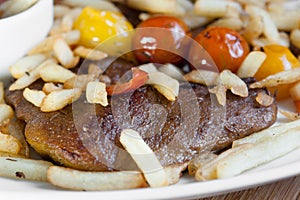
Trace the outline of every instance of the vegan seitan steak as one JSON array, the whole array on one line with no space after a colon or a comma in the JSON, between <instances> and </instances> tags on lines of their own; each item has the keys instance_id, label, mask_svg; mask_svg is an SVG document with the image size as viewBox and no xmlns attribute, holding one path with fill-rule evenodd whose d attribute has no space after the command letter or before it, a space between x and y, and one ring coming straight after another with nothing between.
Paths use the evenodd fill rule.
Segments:
<instances>
[{"instance_id":1,"label":"vegan seitan steak","mask_svg":"<svg viewBox=\"0 0 300 200\"><path fill-rule=\"evenodd\" d=\"M275 103L269 106L263 106L255 101L258 92L268 92L263 89L249 89L249 96L245 98L240 97L228 92L226 106L221 106L214 100L214 96L209 93L206 86L197 84L181 83L178 99L173 102L169 101L151 86L144 86L131 93L122 94L111 97L107 107L87 103L84 95L77 101L61 110L52 112L41 112L39 108L34 106L23 98L22 91L6 91L6 101L15 108L17 117L26 122L25 135L28 142L37 152L44 156L52 159L56 162L69 167L82 170L98 171L117 170L124 169L131 170L136 167L132 159L122 147L119 141L120 132L127 127L138 131L146 142L154 152L163 166L173 165L191 160L195 155L202 151L221 150L231 145L232 141L246 136L270 126L276 121L277 108ZM110 64L105 72L114 82L133 66L119 59ZM31 89L41 89L44 83L40 80L30 86ZM103 62L98 64L103 67Z\"/></svg>"}]
</instances>

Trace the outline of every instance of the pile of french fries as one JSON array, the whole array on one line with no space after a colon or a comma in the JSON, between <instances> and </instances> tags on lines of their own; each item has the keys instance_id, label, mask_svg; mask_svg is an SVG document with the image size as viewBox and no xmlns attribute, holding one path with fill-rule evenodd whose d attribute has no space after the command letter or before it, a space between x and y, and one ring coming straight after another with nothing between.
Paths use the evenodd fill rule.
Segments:
<instances>
[{"instance_id":1,"label":"pile of french fries","mask_svg":"<svg viewBox=\"0 0 300 200\"><path fill-rule=\"evenodd\" d=\"M299 1L291 0L278 0L274 1L268 0L264 0L260 1L256 0L196 0L193 5L191 1L177 0L173 0L156 3L150 0L139 1L139 4L134 0L126 0L125 2L128 6L149 12L147 13L142 13L140 17L143 21L144 20L153 15L162 14L179 16L192 28L193 28L205 25L227 27L240 32L254 48L258 50L261 47L268 44L280 44L285 46L289 46L289 41L299 49L300 45L299 34L300 36L299 23L300 15L299 11L300 5Z\"/></svg>"},{"instance_id":2,"label":"pile of french fries","mask_svg":"<svg viewBox=\"0 0 300 200\"><path fill-rule=\"evenodd\" d=\"M300 125L299 114L287 111L280 111L294 121L284 124L275 126L234 142L232 148L218 155L209 152L200 155L190 162L174 166L162 167L154 153L135 130L125 129L121 134L120 141L136 163L141 171L95 172L80 171L55 165L46 161L30 159L29 148L23 134L24 125L15 118L12 108L5 104L3 84L0 89L0 176L21 179L40 181L46 181L58 187L75 190L113 190L146 187L157 187L170 185L178 182L182 171L188 167L189 174L193 176L200 181L235 176L257 166L275 159L295 149L300 147ZM255 49L244 60L236 75L227 70L220 73L197 70L184 75L175 65L167 64L157 68L152 63L139 66L140 69L148 73L149 78L146 84L152 85L170 101L175 101L179 91L179 81L184 80L204 84L211 87L210 92L215 94L221 106L226 104L226 91L230 90L234 94L244 97L248 96L248 88L241 78L254 76L266 58L266 54L260 51L261 47L268 44L279 44L287 46L291 43L300 49L300 5L299 1L239 0L196 0L195 2L187 0L168 0L163 1L143 0L114 0L126 4L130 7L144 11L140 16L143 20L158 14L176 15L185 21L192 28L206 25L227 27L239 31ZM87 101L104 106L108 105L106 86L111 83L109 77L101 76L103 72L93 64L89 65L88 74L77 75L71 70L78 65L80 58L92 60L100 60L108 57L107 53L79 45L80 32L73 29L73 24L83 7L89 6L102 10L119 11L110 0L59 0L54 9L55 20L47 38L30 50L26 56L22 58L10 67L10 73L17 80L10 86L9 90L17 90L24 89L23 95L25 99L45 112L56 111L75 101L85 92ZM249 88L259 88L291 83L297 83L295 88L300 87L300 69L292 69L268 77L258 82L251 84ZM274 98L266 94L258 94L256 100L262 105L267 106L273 103ZM40 78L46 82L42 90L32 90L27 87ZM140 154L147 155L148 160L141 159ZM294 89L294 96L300 95L299 90ZM0 4L0 10L9 4ZM16 9L10 8L9 12L14 13Z\"/></svg>"},{"instance_id":3,"label":"pile of french fries","mask_svg":"<svg viewBox=\"0 0 300 200\"><path fill-rule=\"evenodd\" d=\"M32 180L42 181L46 181L46 174L48 167L52 165L52 163L46 161L38 160L33 160L29 159L30 154L30 150L28 145L25 139L24 132L24 124L20 121L14 117L14 111L10 106L5 103L4 96L4 86L2 82L0 85L1 102L0 107L1 112L0 119L0 176L12 178Z\"/></svg>"},{"instance_id":4,"label":"pile of french fries","mask_svg":"<svg viewBox=\"0 0 300 200\"><path fill-rule=\"evenodd\" d=\"M248 170L275 159L284 155L300 147L300 120L296 120L291 122L275 126L253 134L250 136L234 141L231 148L218 155L203 155L189 163L189 174L195 176L196 180L202 181L220 178L226 178L238 175Z\"/></svg>"}]
</instances>

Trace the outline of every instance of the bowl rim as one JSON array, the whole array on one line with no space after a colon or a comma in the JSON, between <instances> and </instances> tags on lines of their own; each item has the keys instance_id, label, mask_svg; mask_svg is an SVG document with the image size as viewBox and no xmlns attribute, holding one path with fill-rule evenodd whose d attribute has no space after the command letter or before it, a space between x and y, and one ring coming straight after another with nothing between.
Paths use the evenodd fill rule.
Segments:
<instances>
[{"instance_id":1,"label":"bowl rim","mask_svg":"<svg viewBox=\"0 0 300 200\"><path fill-rule=\"evenodd\" d=\"M33 4L33 5L28 8L27 9L15 14L4 18L0 18L0 25L4 23L9 23L11 21L16 19L14 18L21 18L30 13L30 11L36 9L37 6L38 8L43 1L48 1L46 0L36 0L38 1Z\"/></svg>"}]
</instances>

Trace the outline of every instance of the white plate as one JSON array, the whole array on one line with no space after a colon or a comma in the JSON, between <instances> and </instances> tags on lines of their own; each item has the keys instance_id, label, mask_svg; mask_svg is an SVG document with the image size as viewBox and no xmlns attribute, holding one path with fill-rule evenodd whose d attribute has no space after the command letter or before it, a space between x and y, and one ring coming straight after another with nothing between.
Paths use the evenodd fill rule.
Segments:
<instances>
[{"instance_id":1,"label":"white plate","mask_svg":"<svg viewBox=\"0 0 300 200\"><path fill-rule=\"evenodd\" d=\"M148 188L127 190L113 191L85 192L79 192L63 190L55 187L47 183L25 181L8 179L0 177L0 189L1 199L5 199L4 197L15 199L30 200L53 196L55 200L62 199L82 200L87 198L92 200L107 199L126 199L131 200L136 199L140 200L145 199L187 199L211 196L244 189L265 184L300 174L300 148L280 158L251 170L248 171L236 177L216 180L203 182L195 182L193 178L185 175L178 184L166 187L158 188ZM281 104L284 107L292 105L292 102L288 101ZM279 115L278 121L282 122L286 121Z\"/></svg>"},{"instance_id":2,"label":"white plate","mask_svg":"<svg viewBox=\"0 0 300 200\"><path fill-rule=\"evenodd\" d=\"M68 199L77 200L87 199L91 200L110 199L115 199L132 200L136 199L140 200L145 199L156 199L160 200L165 199L187 199L204 197L216 195L244 189L273 182L282 179L298 175L300 174L300 148L278 159L248 171L236 177L216 180L203 182L197 182L191 177L185 175L178 184L166 187L158 188L148 188L127 190L113 191L86 192L68 191L57 188L47 183L25 181L21 180L14 180L0 177L0 191L1 199L15 199L30 200L53 197L57 200L64 200ZM6 70L0 68L0 80L7 80L9 72ZM280 104L283 107L287 107L291 108L292 102L287 101ZM278 121L285 123L284 117L279 116Z\"/></svg>"},{"instance_id":3,"label":"white plate","mask_svg":"<svg viewBox=\"0 0 300 200\"><path fill-rule=\"evenodd\" d=\"M4 197L15 199L29 200L38 199L42 197L55 197L55 200L62 199L82 200L83 199L122 199L127 200L140 199L184 199L197 198L220 194L248 188L272 182L281 179L286 178L300 174L300 148L290 153L285 156L238 176L231 178L202 182L195 182L191 177L185 176L178 184L171 186L151 189L149 188L118 191L80 192L67 191L58 189L46 183L22 181L13 180L4 178L0 178L0 189L1 199L5 199Z\"/></svg>"}]
</instances>

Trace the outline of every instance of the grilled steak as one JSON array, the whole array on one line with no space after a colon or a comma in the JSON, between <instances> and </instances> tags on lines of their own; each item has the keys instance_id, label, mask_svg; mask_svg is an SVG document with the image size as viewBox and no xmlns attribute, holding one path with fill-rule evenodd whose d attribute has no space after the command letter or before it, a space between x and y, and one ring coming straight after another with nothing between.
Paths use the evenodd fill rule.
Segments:
<instances>
[{"instance_id":1,"label":"grilled steak","mask_svg":"<svg viewBox=\"0 0 300 200\"><path fill-rule=\"evenodd\" d=\"M163 166L186 162L190 160L199 152L209 150L220 150L229 146L233 141L270 126L275 122L277 109L275 103L267 107L259 105L255 99L258 92L268 92L262 89L249 90L249 96L243 99L229 92L227 94L227 105L223 107L216 103L213 95L210 95L206 86L195 84L181 83L179 96L174 103L167 100L151 86L144 86L129 94L116 95L109 99L110 104L106 107L87 103L84 96L77 101L61 110L48 113L42 112L23 98L22 91L6 91L6 101L15 108L17 117L26 122L25 136L32 147L42 155L49 157L65 166L83 170L104 171L109 170L132 169L136 167L130 156L123 149L119 141L119 136L122 129L131 128L138 131L157 156ZM122 75L132 67L120 59L113 62L105 72L115 83ZM41 89L44 83L40 80L30 86L30 88Z\"/></svg>"}]
</instances>

